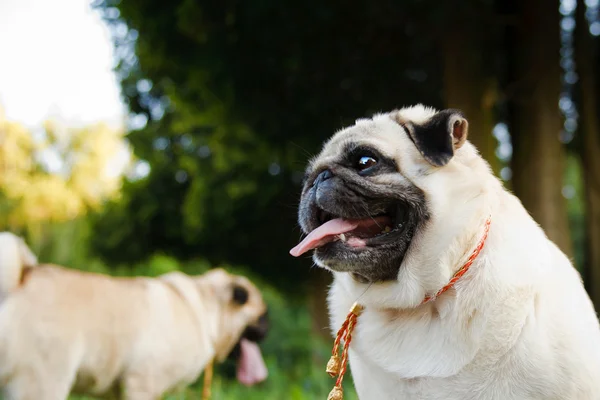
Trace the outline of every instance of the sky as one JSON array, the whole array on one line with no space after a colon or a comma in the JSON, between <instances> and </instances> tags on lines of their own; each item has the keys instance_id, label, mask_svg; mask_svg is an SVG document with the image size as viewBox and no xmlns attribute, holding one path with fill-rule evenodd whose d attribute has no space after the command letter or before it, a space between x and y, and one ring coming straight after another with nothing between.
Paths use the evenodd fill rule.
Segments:
<instances>
[{"instance_id":1,"label":"sky","mask_svg":"<svg viewBox=\"0 0 600 400\"><path fill-rule=\"evenodd\" d=\"M0 0L0 106L9 120L19 122L34 130L40 127L43 121L50 118L69 126L76 127L101 122L105 122L116 128L124 126L125 108L120 96L120 89L113 71L113 47L109 31L97 11L91 9L88 0ZM130 150L124 141L122 147L107 164L105 174L116 177L124 172L130 160ZM48 149L40 155L42 163L51 172L62 172L66 166L55 151Z\"/></svg>"},{"instance_id":2,"label":"sky","mask_svg":"<svg viewBox=\"0 0 600 400\"><path fill-rule=\"evenodd\" d=\"M101 121L121 126L125 113L117 82L112 71L113 59L113 50L109 32L97 12L91 9L87 0L0 0L0 107L4 108L8 119L20 122L30 127L39 126L41 122L50 117L61 120L70 125L81 125Z\"/></svg>"}]
</instances>

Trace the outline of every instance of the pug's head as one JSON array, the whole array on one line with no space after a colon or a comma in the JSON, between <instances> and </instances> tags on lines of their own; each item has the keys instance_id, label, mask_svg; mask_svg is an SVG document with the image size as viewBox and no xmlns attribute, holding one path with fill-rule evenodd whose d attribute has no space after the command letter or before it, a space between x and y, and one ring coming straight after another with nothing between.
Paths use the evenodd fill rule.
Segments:
<instances>
[{"instance_id":1,"label":"pug's head","mask_svg":"<svg viewBox=\"0 0 600 400\"><path fill-rule=\"evenodd\" d=\"M350 276L357 283L384 283L397 281L402 267L418 240L423 245L422 236L431 226L431 220L436 219L436 229L441 229L438 221L447 214L451 225L452 201L457 201L456 213L461 213L473 188L461 192L461 187L468 182L472 182L477 173L473 172L467 178L469 167L490 172L473 147L467 143L468 123L460 111L451 109L440 111L418 105L356 121L355 125L337 132L324 146L320 154L310 162L306 172L299 210L299 224L307 237L290 252L295 257L314 249L313 259L316 264L332 271ZM433 285L445 278L436 277L431 279Z\"/></svg>"},{"instance_id":2,"label":"pug's head","mask_svg":"<svg viewBox=\"0 0 600 400\"><path fill-rule=\"evenodd\" d=\"M216 358L220 362L230 358L237 363L237 377L240 382L249 386L262 381L267 378L267 370L258 344L266 338L269 328L268 310L260 291L250 280L243 276L231 274L220 268L214 268L198 278L204 287L207 282L212 290L211 299L217 302L217 306L214 310L220 314L219 325L215 327L216 345Z\"/></svg>"}]
</instances>

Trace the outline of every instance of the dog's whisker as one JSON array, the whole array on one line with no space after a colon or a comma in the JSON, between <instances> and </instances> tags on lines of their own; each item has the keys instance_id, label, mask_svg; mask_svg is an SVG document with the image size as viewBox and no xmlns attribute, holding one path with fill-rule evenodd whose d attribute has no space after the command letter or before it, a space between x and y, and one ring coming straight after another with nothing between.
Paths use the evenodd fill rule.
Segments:
<instances>
[{"instance_id":1,"label":"dog's whisker","mask_svg":"<svg viewBox=\"0 0 600 400\"><path fill-rule=\"evenodd\" d=\"M298 144L292 141L292 142L289 143L291 144L299 149L304 152L308 159L310 159L314 157L314 154L311 153L307 150Z\"/></svg>"},{"instance_id":2,"label":"dog's whisker","mask_svg":"<svg viewBox=\"0 0 600 400\"><path fill-rule=\"evenodd\" d=\"M385 229L379 223L373 216L369 214L369 211L367 207L364 203L360 203L360 204L363 208L368 216L380 229Z\"/></svg>"}]
</instances>

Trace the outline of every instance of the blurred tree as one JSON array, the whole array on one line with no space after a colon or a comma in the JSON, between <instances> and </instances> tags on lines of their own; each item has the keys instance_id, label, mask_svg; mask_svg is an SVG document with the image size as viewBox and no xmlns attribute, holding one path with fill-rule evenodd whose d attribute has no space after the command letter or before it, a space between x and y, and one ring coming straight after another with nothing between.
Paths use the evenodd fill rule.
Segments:
<instances>
[{"instance_id":1,"label":"blurred tree","mask_svg":"<svg viewBox=\"0 0 600 400\"><path fill-rule=\"evenodd\" d=\"M76 129L68 129L56 123L47 122L41 135L36 135L19 124L7 120L0 111L0 190L2 209L0 224L2 228L17 232L28 233L32 241L38 243L44 240L44 229L49 223L71 221L86 214L88 210L97 208L107 199L115 196L120 188L121 176L120 171L109 168L114 161L114 156L119 150L125 150L122 132L102 124Z\"/></svg>"},{"instance_id":2,"label":"blurred tree","mask_svg":"<svg viewBox=\"0 0 600 400\"><path fill-rule=\"evenodd\" d=\"M322 295L330 277L322 271L306 268L306 262L290 259L286 250L301 236L295 226L297 197L304 164L332 132L362 115L418 102L462 108L470 120L472 140L497 173L499 166L495 156L496 141L490 133L497 119L497 100L506 101L513 147L512 188L547 233L567 254L573 255L565 199L562 194L565 150L559 139L561 119L557 104L560 90L558 1L551 7L540 0L494 2L490 0L449 1L434 8L420 0L366 4L286 2L245 3L233 0L219 3L189 0L121 2L117 0L96 0L113 29L119 62L117 70L135 125L129 136L137 157L149 165L149 174L126 183L122 201L112 203L96 220L95 250L111 263L142 260L159 250L184 259L204 256L214 263L226 262L249 265L290 293L311 290L315 329L322 332L327 320ZM499 42L500 24L508 26L508 42ZM509 11L498 16L494 7ZM594 213L592 199L587 209Z\"/></svg>"},{"instance_id":3,"label":"blurred tree","mask_svg":"<svg viewBox=\"0 0 600 400\"><path fill-rule=\"evenodd\" d=\"M562 124L558 104L561 86L561 74L559 61L560 45L559 1L549 3L543 0L506 1L510 5L517 18L517 22L509 30L511 36L509 52L511 96L509 102L511 117L511 132L513 148L512 168L513 174L512 186L514 191L534 218L545 230L548 236L569 256L573 254L566 209L566 200L562 194L565 150L559 139Z\"/></svg>"},{"instance_id":4,"label":"blurred tree","mask_svg":"<svg viewBox=\"0 0 600 400\"><path fill-rule=\"evenodd\" d=\"M129 151L123 139L123 130L112 128L104 123L100 123L80 128L66 128L50 121L45 124L46 141L44 144L45 148L53 149L62 163L61 174L66 177L66 182L79 197L86 208L96 209L102 205L106 199L114 197L119 191L121 187L122 175L125 169Z\"/></svg>"},{"instance_id":5,"label":"blurred tree","mask_svg":"<svg viewBox=\"0 0 600 400\"><path fill-rule=\"evenodd\" d=\"M286 251L299 239L296 217L299 186L307 160L335 130L363 115L419 102L440 106L441 71L434 61L437 52L432 35L414 19L425 14L426 6L417 1L401 5L391 0L349 8L347 3L287 2L268 1L263 3L141 0L134 3L105 0L97 3L113 26L121 60L117 70L132 113L146 115L147 125L130 133L129 137L137 156L152 167L146 178L125 185L124 202L112 205L98 222L97 252L112 262L142 259L159 250L184 258L203 256L216 263L223 261L251 266L289 291L324 293L329 276L308 268L305 261L293 260ZM322 332L327 313L322 301L315 301L314 310L323 316L315 328Z\"/></svg>"},{"instance_id":6,"label":"blurred tree","mask_svg":"<svg viewBox=\"0 0 600 400\"><path fill-rule=\"evenodd\" d=\"M2 198L1 205L0 222L3 227L11 229L17 228L15 219L19 217L10 213L25 190L25 186L29 176L35 171L35 164L33 161L33 155L36 150L36 147L30 134L25 128L18 124L7 120L2 108L0 108L0 190Z\"/></svg>"},{"instance_id":7,"label":"blurred tree","mask_svg":"<svg viewBox=\"0 0 600 400\"><path fill-rule=\"evenodd\" d=\"M469 140L477 147L481 154L490 164L495 173L499 174L499 163L495 153L497 142L492 133L496 120L495 109L497 102L497 82L498 66L495 60L499 56L500 31L494 9L486 2L453 0L445 4L451 12L452 17L447 19L444 32L439 34L444 57L444 90L446 107L461 109L469 121Z\"/></svg>"},{"instance_id":8,"label":"blurred tree","mask_svg":"<svg viewBox=\"0 0 600 400\"><path fill-rule=\"evenodd\" d=\"M594 57L596 53L585 15L586 6L584 0L578 0L576 11L575 56L579 82L580 133L579 144L583 168L583 176L585 187L585 212L586 249L584 268L588 290L597 309L600 309L600 157L600 122L598 115L600 108L600 103L598 99L598 84L594 67Z\"/></svg>"},{"instance_id":9,"label":"blurred tree","mask_svg":"<svg viewBox=\"0 0 600 400\"><path fill-rule=\"evenodd\" d=\"M310 291L316 331L325 332L327 318L323 295L331 277L322 271L307 268L306 262L292 259L286 252L301 236L296 226L296 208L300 181L308 158L318 150L325 139L342 126L371 113L420 102L440 107L444 95L446 104L464 109L471 122L472 139L495 168L495 141L492 135L495 82L493 76L496 53L483 51L495 37L493 32L485 34L492 17L490 1L478 0L445 3L435 8L419 0L377 2L351 5L339 1L324 3L299 1L250 3L233 0L219 3L189 0L121 2L117 0L96 0L98 6L113 29L119 62L117 70L125 96L137 127L128 135L137 157L150 165L149 175L126 184L122 202L115 202L97 219L95 248L109 263L143 260L156 251L169 253L184 259L203 256L215 263L226 262L249 265L290 293ZM459 27L458 34L440 42L440 38ZM444 76L447 83L444 93L440 90Z\"/></svg>"}]
</instances>

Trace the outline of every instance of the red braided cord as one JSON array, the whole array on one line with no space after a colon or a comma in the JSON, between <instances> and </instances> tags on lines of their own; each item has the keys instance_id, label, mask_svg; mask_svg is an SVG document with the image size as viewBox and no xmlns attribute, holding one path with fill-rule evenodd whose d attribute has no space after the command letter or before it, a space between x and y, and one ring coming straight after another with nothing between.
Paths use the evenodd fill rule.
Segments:
<instances>
[{"instance_id":1,"label":"red braided cord","mask_svg":"<svg viewBox=\"0 0 600 400\"><path fill-rule=\"evenodd\" d=\"M347 369L348 355L349 346L351 342L352 338L352 331L355 325L357 320L357 314L352 314L349 318L348 328L345 334L341 365L341 369L335 384L335 386L341 388L342 382Z\"/></svg>"},{"instance_id":2,"label":"red braided cord","mask_svg":"<svg viewBox=\"0 0 600 400\"><path fill-rule=\"evenodd\" d=\"M350 311L341 327L337 333L332 352L332 356L337 356L340 342L343 337L344 343L342 353L341 368L336 381L335 386L341 390L343 379L347 369L349 347L352 340L352 331L357 322L358 314L354 313L354 309ZM484 233L478 244L469 257L467 261L454 275L447 284L432 296L426 296L421 304L425 303L436 298L451 288L468 270L481 251L484 246L490 229L491 220L489 216L485 223L485 228Z\"/></svg>"},{"instance_id":3,"label":"red braided cord","mask_svg":"<svg viewBox=\"0 0 600 400\"><path fill-rule=\"evenodd\" d=\"M339 330L338 330L332 351L332 355L335 356L337 355L340 341L345 333L350 320L353 314L351 311L347 316L344 322Z\"/></svg>"},{"instance_id":4,"label":"red braided cord","mask_svg":"<svg viewBox=\"0 0 600 400\"><path fill-rule=\"evenodd\" d=\"M429 301L434 298L436 298L454 286L455 283L466 273L481 251L485 244L489 231L491 220L492 219L488 218L485 223L485 228L484 233L477 246L471 254L468 259L466 263L457 271L449 282L436 293L432 296L426 296L421 304L423 304Z\"/></svg>"}]
</instances>

